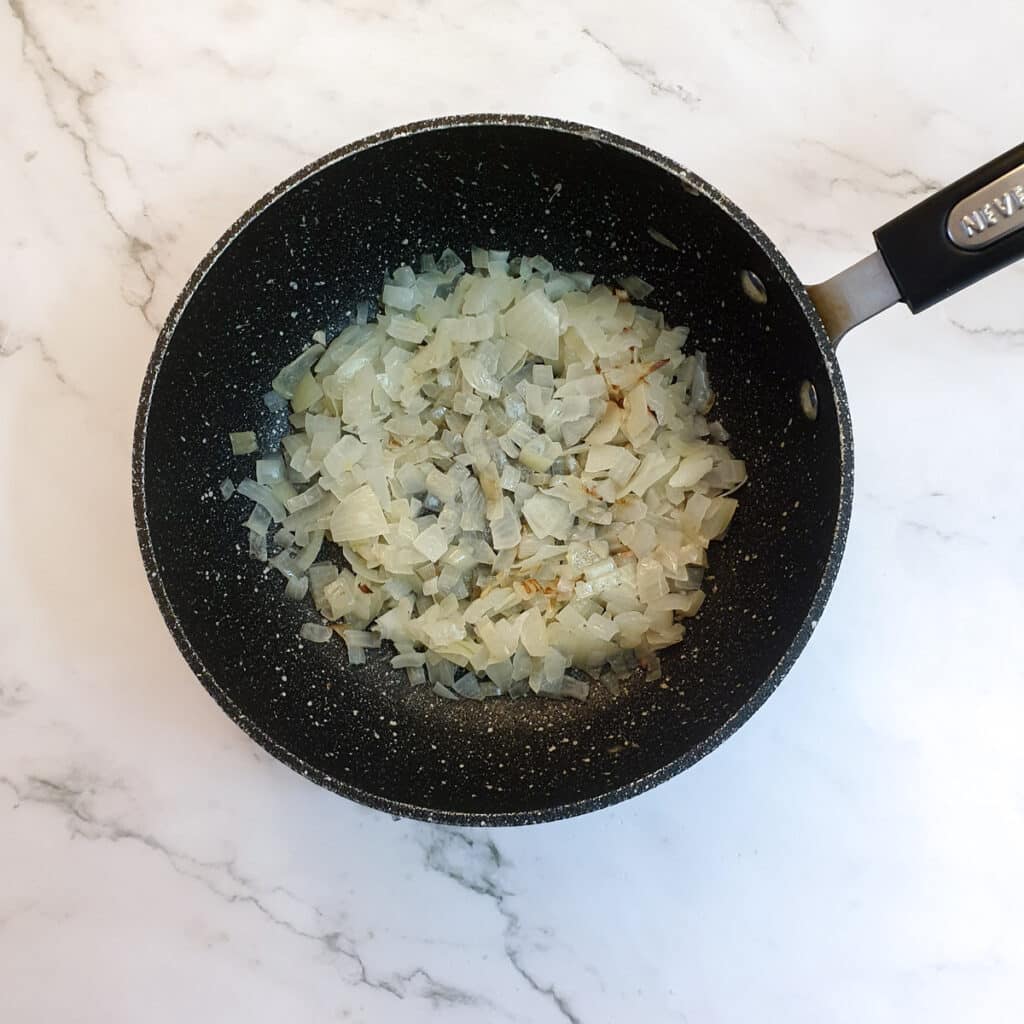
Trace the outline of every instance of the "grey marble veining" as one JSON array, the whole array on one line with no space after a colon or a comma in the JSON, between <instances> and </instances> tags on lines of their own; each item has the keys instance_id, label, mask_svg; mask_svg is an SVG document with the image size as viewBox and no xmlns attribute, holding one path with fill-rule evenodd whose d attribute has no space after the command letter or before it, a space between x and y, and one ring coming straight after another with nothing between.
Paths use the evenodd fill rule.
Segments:
<instances>
[{"instance_id":1,"label":"grey marble veining","mask_svg":"<svg viewBox=\"0 0 1024 1024\"><path fill-rule=\"evenodd\" d=\"M1017 31L966 32L960 5L796 0L517 6L430 0L139 6L12 1L0 8L4 221L0 239L0 526L8 548L0 629L0 1017L15 1024L218 1021L671 1022L706 1024L1016 1020L1023 1015L1024 751L1019 738L1024 702L1024 488L1014 463L1024 431L1024 266L1012 269L913 319L900 307L856 330L840 353L855 422L859 477L847 554L833 597L803 657L777 693L735 737L684 775L626 804L580 819L520 830L460 830L390 819L321 792L265 755L233 727L191 677L160 622L136 550L127 475L138 386L158 327L196 261L251 201L316 155L388 125L468 109L556 114L631 136L691 166L751 213L809 281L824 278L868 252L871 230L938 186L1020 140L1017 121L997 116L1018 83ZM993 0L985 24L1021 28L1019 4Z\"/></svg>"}]
</instances>

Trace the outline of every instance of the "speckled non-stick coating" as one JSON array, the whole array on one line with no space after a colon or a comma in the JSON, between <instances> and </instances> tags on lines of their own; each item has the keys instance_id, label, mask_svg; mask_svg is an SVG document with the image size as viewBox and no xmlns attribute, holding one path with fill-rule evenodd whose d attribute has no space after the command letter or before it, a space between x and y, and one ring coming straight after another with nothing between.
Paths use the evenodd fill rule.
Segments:
<instances>
[{"instance_id":1,"label":"speckled non-stick coating","mask_svg":"<svg viewBox=\"0 0 1024 1024\"><path fill-rule=\"evenodd\" d=\"M389 131L325 156L264 197L222 237L191 278L160 335L142 391L135 441L133 479L139 541L154 592L176 642L204 686L245 731L280 760L333 791L395 814L460 824L520 824L570 816L627 798L677 773L721 742L768 697L804 645L830 590L845 540L852 488L850 425L841 380L819 320L793 271L755 225L705 182L662 156L598 130L545 119L483 115L433 121ZM657 288L649 301L692 330L690 346L706 350L721 417L751 475L728 539L712 547L709 597L682 644L662 655L664 679L633 682L615 699L596 686L587 704L534 699L451 703L410 685L381 658L364 667L348 668L340 644L305 645L296 638L300 624L317 618L311 606L283 601L281 577L246 557L245 499L221 500L218 483L254 474L253 457L232 457L227 432L255 428L263 452L273 451L286 425L260 402L276 370L299 351L318 327L332 334L349 321L358 300L378 295L385 271L450 246L467 258L472 244L546 256L565 269L584 268L607 280L635 272ZM739 285L743 268L755 272L767 286L768 304L753 304ZM813 423L801 414L798 393L805 378L816 385L820 413ZM676 243L676 251L651 238L651 227Z\"/></svg>"}]
</instances>

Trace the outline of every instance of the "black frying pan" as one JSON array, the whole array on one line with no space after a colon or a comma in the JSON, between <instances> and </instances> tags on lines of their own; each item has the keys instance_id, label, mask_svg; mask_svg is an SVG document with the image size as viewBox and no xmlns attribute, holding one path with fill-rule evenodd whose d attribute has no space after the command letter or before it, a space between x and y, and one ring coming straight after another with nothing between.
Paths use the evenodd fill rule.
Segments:
<instances>
[{"instance_id":1,"label":"black frying pan","mask_svg":"<svg viewBox=\"0 0 1024 1024\"><path fill-rule=\"evenodd\" d=\"M349 145L307 167L258 202L219 240L191 278L161 332L144 382L135 435L133 485L139 542L153 589L168 626L189 664L221 707L264 748L311 779L350 798L396 814L461 824L517 824L571 816L624 799L689 767L742 724L777 686L809 638L832 587L845 542L852 492L851 423L833 344L848 327L901 298L915 312L1024 253L1024 151L1022 145L876 232L880 252L824 285L807 290L759 228L711 186L670 160L624 139L582 126L538 118L475 116L414 124ZM297 353L317 327L335 333L350 320L357 301L377 295L384 272L449 246L465 255L474 244L546 256L563 269L584 268L607 281L634 272L657 287L653 300L671 322L691 326L691 345L705 350L734 453L748 463L750 479L730 533L711 553L712 592L681 646L663 653L664 679L634 682L614 699L597 686L586 704L537 699L450 703L410 685L383 659L353 670L335 645L298 645L295 634L311 610L282 600L282 582L241 550L248 502L220 500L218 481L251 473L251 462L230 455L227 432L255 427L264 451L274 448L287 428L259 400L277 369Z\"/></svg>"}]
</instances>

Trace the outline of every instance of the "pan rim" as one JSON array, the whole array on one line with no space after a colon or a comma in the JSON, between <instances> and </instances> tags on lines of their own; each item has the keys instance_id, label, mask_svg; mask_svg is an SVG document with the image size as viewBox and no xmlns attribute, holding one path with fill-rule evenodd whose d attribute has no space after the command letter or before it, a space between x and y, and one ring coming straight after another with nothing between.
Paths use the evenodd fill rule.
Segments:
<instances>
[{"instance_id":1,"label":"pan rim","mask_svg":"<svg viewBox=\"0 0 1024 1024\"><path fill-rule=\"evenodd\" d=\"M426 119L387 129L337 148L302 167L252 204L215 242L191 274L162 325L144 375L134 426L131 479L137 539L150 586L167 628L190 669L221 709L251 738L276 759L326 789L368 807L402 817L455 826L502 826L535 824L569 818L617 804L667 781L709 754L743 725L777 688L804 649L830 596L841 562L849 529L853 492L852 424L842 376L824 325L805 288L786 259L753 220L713 186L676 161L637 142L596 127L541 115L477 113ZM500 125L541 129L584 137L649 161L717 204L763 250L800 305L820 351L836 406L840 453L840 493L831 549L808 612L782 657L741 707L709 736L672 761L625 784L599 794L540 808L489 813L422 807L363 790L312 765L274 739L259 723L248 717L220 685L190 641L167 592L150 533L145 487L146 435L151 404L162 364L184 311L221 254L267 208L291 190L335 163L395 139L446 129Z\"/></svg>"}]
</instances>

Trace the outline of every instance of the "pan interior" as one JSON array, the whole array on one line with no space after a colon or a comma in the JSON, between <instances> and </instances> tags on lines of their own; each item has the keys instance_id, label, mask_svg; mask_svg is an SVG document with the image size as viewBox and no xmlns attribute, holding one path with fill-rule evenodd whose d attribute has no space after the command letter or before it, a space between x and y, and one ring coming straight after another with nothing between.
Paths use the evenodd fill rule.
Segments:
<instances>
[{"instance_id":1,"label":"pan interior","mask_svg":"<svg viewBox=\"0 0 1024 1024\"><path fill-rule=\"evenodd\" d=\"M524 821L567 814L623 796L694 761L765 697L815 601L843 512L841 432L831 380L812 329L783 267L699 182L597 135L526 123L470 123L391 137L321 163L227 236L225 246L198 271L166 328L152 367L144 443L136 452L140 531L156 589L181 648L214 696L261 743L326 786L395 812L460 821ZM709 597L681 646L663 654L664 678L633 683L615 700L597 686L586 705L538 700L448 703L408 684L382 660L351 670L338 645L301 645L297 628L316 616L311 607L283 601L283 580L246 557L242 523L250 503L220 498L218 483L253 474L253 459L231 457L227 432L254 428L265 449L285 428L260 402L274 374L322 327L331 335L351 320L357 301L378 296L384 272L450 245L467 259L472 245L546 256L563 269L587 269L606 282L634 272L656 287L649 302L691 329L690 346L706 350L720 417L733 435L732 451L747 461L750 479L728 539L712 547ZM816 388L819 415L813 422L801 412L800 387L808 379ZM744 269L763 281L768 302L754 302L740 281Z\"/></svg>"}]
</instances>

